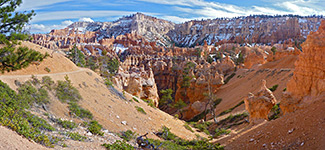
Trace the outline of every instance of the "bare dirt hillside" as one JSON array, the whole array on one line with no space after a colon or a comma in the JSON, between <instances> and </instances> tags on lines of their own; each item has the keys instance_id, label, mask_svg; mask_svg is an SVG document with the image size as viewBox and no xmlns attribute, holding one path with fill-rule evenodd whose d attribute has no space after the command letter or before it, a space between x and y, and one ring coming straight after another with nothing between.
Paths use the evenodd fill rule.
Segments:
<instances>
[{"instance_id":1,"label":"bare dirt hillside","mask_svg":"<svg viewBox=\"0 0 325 150\"><path fill-rule=\"evenodd\" d=\"M63 55L59 53L59 51L54 52L54 51L43 47L36 44L33 44L29 42L22 42L22 45L20 46L27 46L27 47L40 52L44 54L47 52L50 56L41 63L39 64L31 65L27 68L19 70L12 72L6 73L6 75L21 75L40 74L46 74L48 73L45 68L46 68L50 69L50 73L70 72L73 71L79 70L78 67L73 64L74 63L67 59L63 56Z\"/></svg>"},{"instance_id":2,"label":"bare dirt hillside","mask_svg":"<svg viewBox=\"0 0 325 150\"><path fill-rule=\"evenodd\" d=\"M129 129L141 134L149 133L149 137L154 138L158 138L151 132L158 131L163 126L167 126L174 133L180 137L187 139L192 139L197 137L194 135L199 133L195 132L193 133L183 127L184 121L179 120L156 108L151 107L141 100L139 100L139 103L129 101L133 97L126 92L124 100L120 95L122 92L108 87L104 84L104 80L96 73L88 69L75 67L75 65L66 58L60 54L54 53L53 58L50 57L45 60L38 66L32 65L25 69L0 75L0 80L8 84L12 89L16 89L15 80L22 82L29 80L33 75L39 79L44 76L49 76L54 80L64 80L66 74L72 82L72 83L79 91L83 99L79 103L82 107L88 109L93 113L94 117L103 127L111 132L116 132L125 131ZM64 118L69 118L69 112L66 104L63 104L57 100L51 100L51 104L49 104L49 111L59 117ZM42 52L51 52L47 49L28 42L22 44L29 47ZM143 108L147 114L142 114L136 110L136 106ZM49 67L52 71L49 73L44 71L44 67ZM123 120L126 124L122 124Z\"/></svg>"},{"instance_id":3,"label":"bare dirt hillside","mask_svg":"<svg viewBox=\"0 0 325 150\"><path fill-rule=\"evenodd\" d=\"M222 98L221 102L216 108L216 114L218 114L225 110L229 109L229 108L233 107L244 99L249 93L256 93L260 88L262 84L261 80L264 79L267 81L267 87L271 87L278 84L278 87L274 94L278 100L280 100L283 92L284 88L286 88L286 83L291 79L294 68L294 63L298 56L289 56L291 57L286 57L279 60L273 62L269 62L263 65L253 67L252 69L241 69L237 71L235 76L225 85L222 86L217 92L217 97ZM233 111L241 111L245 109L243 104L242 106Z\"/></svg>"},{"instance_id":4,"label":"bare dirt hillside","mask_svg":"<svg viewBox=\"0 0 325 150\"><path fill-rule=\"evenodd\" d=\"M324 117L325 109L324 110L325 102L325 94L324 96L319 97L310 104L306 104L304 109L299 110L293 113L289 113L284 116L272 121L264 123L264 124L234 140L226 146L226 149L324 149L325 143L325 115Z\"/></svg>"}]
</instances>

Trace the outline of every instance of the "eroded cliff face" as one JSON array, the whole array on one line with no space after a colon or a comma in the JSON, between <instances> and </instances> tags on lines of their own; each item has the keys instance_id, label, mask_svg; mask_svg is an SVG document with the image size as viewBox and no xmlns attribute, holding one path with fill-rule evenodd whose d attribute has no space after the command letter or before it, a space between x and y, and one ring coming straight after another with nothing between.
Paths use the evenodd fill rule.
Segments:
<instances>
[{"instance_id":1,"label":"eroded cliff face","mask_svg":"<svg viewBox=\"0 0 325 150\"><path fill-rule=\"evenodd\" d=\"M310 97L316 97L320 95L325 93L325 21L322 21L321 25L317 31L312 33L308 35L307 39L302 46L303 52L299 55L299 59L295 63L296 68L292 79L288 82L287 87L287 92L284 99L281 103L281 108L285 113L293 111L298 108L301 103L305 101L306 102L312 98Z\"/></svg>"},{"instance_id":2,"label":"eroded cliff face","mask_svg":"<svg viewBox=\"0 0 325 150\"><path fill-rule=\"evenodd\" d=\"M56 30L52 34L48 34L47 38L55 38L55 41L49 45L48 43L42 43L46 46L51 46L49 47L64 45L60 42L56 42L59 38L51 36L63 32L67 33L69 32L73 33L75 31L70 31L71 29L78 30L78 34L83 33L93 34L93 37L87 40L82 38L78 39L93 43L96 39L99 43L100 39L113 38L121 35L130 34L137 34L141 36L146 40L150 42L156 42L156 44L163 46L171 46L175 44L179 46L192 47L198 44L203 45L205 40L208 45L227 43L257 43L272 44L282 42L289 39L300 40L305 40L310 31L316 31L320 24L320 21L324 18L318 17L299 17L289 16L285 17L279 16L252 16L227 19L222 19L204 20L200 21L194 20L179 24L172 23L172 22L138 13L133 15L121 18L113 22L77 22L72 24L62 31ZM73 39L68 39L67 41L73 41ZM40 40L36 42L42 44Z\"/></svg>"},{"instance_id":3,"label":"eroded cliff face","mask_svg":"<svg viewBox=\"0 0 325 150\"><path fill-rule=\"evenodd\" d=\"M203 40L207 40L208 44L213 44L217 42L223 41L227 41L231 43L243 43L247 42L252 43L275 43L286 40L290 38L295 39L305 39L310 31L315 31L319 25L319 23L323 18L310 18L288 17L276 17L272 18L266 17L266 18L255 16L251 17L242 17L230 19L220 19L197 21L191 21L176 25L175 30L170 31L168 34L171 38L173 40L180 45L187 46L195 45L195 43L203 43Z\"/></svg>"},{"instance_id":4,"label":"eroded cliff face","mask_svg":"<svg viewBox=\"0 0 325 150\"><path fill-rule=\"evenodd\" d=\"M189 120L196 116L204 111L204 109L208 102L208 96L210 91L212 93L210 94L215 94L219 88L220 87L224 84L224 78L223 74L219 74L218 71L218 65L215 63L211 65L207 63L204 64L196 66L196 73L194 73L192 69L188 75L191 79L188 81L184 80L185 76L181 76L177 84L177 89L175 97L175 101L183 100L187 103L189 107L185 109L184 110L182 114L182 119L187 120ZM187 87L185 82L189 82L189 86L188 84Z\"/></svg>"},{"instance_id":5,"label":"eroded cliff face","mask_svg":"<svg viewBox=\"0 0 325 150\"><path fill-rule=\"evenodd\" d=\"M144 66L140 67L141 68L133 67L125 72L120 66L118 73L112 78L113 82L118 88L123 89L127 92L142 99L151 100L152 100L156 107L158 106L159 102L159 98L155 81L153 73L151 69L145 70Z\"/></svg>"}]
</instances>

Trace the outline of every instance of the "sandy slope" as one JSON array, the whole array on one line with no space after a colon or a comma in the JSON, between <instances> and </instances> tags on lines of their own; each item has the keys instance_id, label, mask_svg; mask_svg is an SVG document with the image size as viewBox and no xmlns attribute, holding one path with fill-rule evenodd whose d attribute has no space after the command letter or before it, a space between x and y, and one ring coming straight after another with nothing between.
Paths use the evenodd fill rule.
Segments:
<instances>
[{"instance_id":1,"label":"sandy slope","mask_svg":"<svg viewBox=\"0 0 325 150\"><path fill-rule=\"evenodd\" d=\"M283 90L286 86L286 83L291 79L294 68L294 63L297 58L296 56L290 56L273 62L269 62L263 65L257 66L249 70L245 69L241 69L237 71L235 76L231 79L229 83L221 87L217 92L217 97L222 98L221 102L216 108L217 114L234 106L244 99L248 94L250 92L256 94L259 89L260 91L261 85L261 80L264 79L267 81L267 87L271 87L277 84L279 85L277 89L274 93L277 99L280 100L282 95ZM244 109L243 105L235 111L239 111Z\"/></svg>"},{"instance_id":2,"label":"sandy slope","mask_svg":"<svg viewBox=\"0 0 325 150\"><path fill-rule=\"evenodd\" d=\"M5 127L1 126L0 127L0 149L3 150L31 150L48 149L34 142L29 141L28 139L24 138L13 131Z\"/></svg>"},{"instance_id":3,"label":"sandy slope","mask_svg":"<svg viewBox=\"0 0 325 150\"><path fill-rule=\"evenodd\" d=\"M245 134L230 143L226 147L226 149L311 149L315 150L320 149L324 149L325 145L325 95L309 102L310 104L305 103L305 108L297 111L293 113L288 114L280 118L273 121L268 122Z\"/></svg>"}]
</instances>

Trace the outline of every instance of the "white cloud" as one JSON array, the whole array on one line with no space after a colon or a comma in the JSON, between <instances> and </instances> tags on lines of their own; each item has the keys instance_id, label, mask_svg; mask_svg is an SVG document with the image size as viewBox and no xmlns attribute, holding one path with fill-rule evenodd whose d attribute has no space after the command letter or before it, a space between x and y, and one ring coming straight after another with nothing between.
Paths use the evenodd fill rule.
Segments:
<instances>
[{"instance_id":1,"label":"white cloud","mask_svg":"<svg viewBox=\"0 0 325 150\"><path fill-rule=\"evenodd\" d=\"M36 22L52 20L74 19L82 18L86 18L107 17L118 16L129 15L134 13L136 12L124 11L108 11L110 10L104 11L99 11L93 10L95 11L63 11L45 12L39 12L32 20L32 22Z\"/></svg>"},{"instance_id":2,"label":"white cloud","mask_svg":"<svg viewBox=\"0 0 325 150\"><path fill-rule=\"evenodd\" d=\"M68 20L61 22L61 24L56 25L52 25L36 24L32 24L27 26L26 29L27 29L32 33L45 33L49 32L54 29L61 29L65 28L73 23L71 20Z\"/></svg>"},{"instance_id":3,"label":"white cloud","mask_svg":"<svg viewBox=\"0 0 325 150\"><path fill-rule=\"evenodd\" d=\"M70 0L23 0L23 2L20 7L17 8L18 11L32 10L36 10L44 8L47 6L52 5L58 3L72 1Z\"/></svg>"},{"instance_id":4,"label":"white cloud","mask_svg":"<svg viewBox=\"0 0 325 150\"><path fill-rule=\"evenodd\" d=\"M77 21L82 22L95 22L90 18L81 18Z\"/></svg>"},{"instance_id":5,"label":"white cloud","mask_svg":"<svg viewBox=\"0 0 325 150\"><path fill-rule=\"evenodd\" d=\"M274 4L277 6L285 9L289 12L293 14L302 15L312 15L314 14L319 15L323 15L325 14L324 7L325 7L324 3L316 3L316 1L311 1L295 0L293 1L288 1L280 3L281 2Z\"/></svg>"},{"instance_id":6,"label":"white cloud","mask_svg":"<svg viewBox=\"0 0 325 150\"><path fill-rule=\"evenodd\" d=\"M325 15L324 6L325 8L325 3L320 0L307 0L309 1L303 0L269 0L273 4L268 7L252 6L249 8L242 6L238 6L230 4L221 3L215 2L210 2L203 0L176 0L178 1L172 0L137 0L140 1L161 4L169 5L173 5L175 10L189 14L200 16L203 18L229 17L244 16L255 14L265 14L269 15L284 14L295 14L304 16L305 15L311 15L315 14L320 15Z\"/></svg>"},{"instance_id":7,"label":"white cloud","mask_svg":"<svg viewBox=\"0 0 325 150\"><path fill-rule=\"evenodd\" d=\"M192 20L195 18L192 19L188 18L183 18L175 16L163 16L160 18L176 23L181 23Z\"/></svg>"}]
</instances>

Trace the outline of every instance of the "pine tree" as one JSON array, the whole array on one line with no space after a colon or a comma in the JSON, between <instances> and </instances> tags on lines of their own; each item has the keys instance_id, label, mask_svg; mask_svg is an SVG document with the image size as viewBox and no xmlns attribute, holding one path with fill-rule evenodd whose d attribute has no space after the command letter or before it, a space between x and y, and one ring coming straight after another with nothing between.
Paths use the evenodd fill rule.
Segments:
<instances>
[{"instance_id":1,"label":"pine tree","mask_svg":"<svg viewBox=\"0 0 325 150\"><path fill-rule=\"evenodd\" d=\"M84 54L76 47L76 46L75 44L73 48L69 50L69 54L68 55L69 59L73 62L78 66L83 67L86 65L86 62Z\"/></svg>"},{"instance_id":2,"label":"pine tree","mask_svg":"<svg viewBox=\"0 0 325 150\"><path fill-rule=\"evenodd\" d=\"M28 13L26 11L22 13L16 12L15 13L15 9L22 3L22 0L0 0L0 16L1 20L0 25L0 33L2 34L6 34L12 32L21 32L26 23L28 23L31 19L31 17L35 15L34 11L32 11Z\"/></svg>"},{"instance_id":3,"label":"pine tree","mask_svg":"<svg viewBox=\"0 0 325 150\"><path fill-rule=\"evenodd\" d=\"M19 43L18 40L26 40L29 36L25 34L21 34L22 28L30 21L32 16L36 14L32 10L30 13L24 12L23 13L15 12L15 10L22 2L22 0L0 0L0 13L1 17L0 28L0 44L4 45L0 50L0 70L2 73L17 70L28 67L30 63L37 61L41 61L49 55L47 53L44 55L39 52L33 50L26 47L20 47L16 48L16 45L20 45L20 41Z\"/></svg>"}]
</instances>

